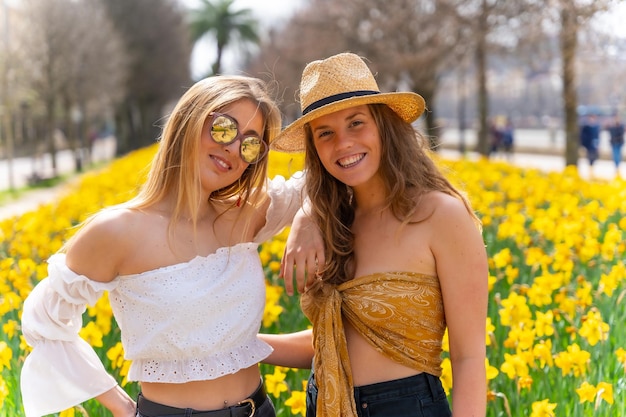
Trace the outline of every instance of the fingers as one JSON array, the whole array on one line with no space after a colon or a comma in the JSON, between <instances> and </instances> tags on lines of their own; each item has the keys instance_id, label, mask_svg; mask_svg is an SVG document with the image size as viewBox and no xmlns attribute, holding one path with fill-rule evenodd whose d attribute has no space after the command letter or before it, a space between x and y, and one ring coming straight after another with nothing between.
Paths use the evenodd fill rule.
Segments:
<instances>
[{"instance_id":1,"label":"fingers","mask_svg":"<svg viewBox=\"0 0 626 417\"><path fill-rule=\"evenodd\" d=\"M293 275L294 267L297 265L294 261L293 257L289 256L286 248L281 262L280 273L279 277L283 279L285 284L285 290L288 295L293 295Z\"/></svg>"},{"instance_id":2,"label":"fingers","mask_svg":"<svg viewBox=\"0 0 626 417\"><path fill-rule=\"evenodd\" d=\"M280 276L285 280L285 289L288 295L293 295L294 289L294 279L295 281L295 286L300 293L304 292L307 288L314 280L318 272L325 263L323 238L319 229L313 220L303 212L299 212L294 219L289 235L287 239L283 256L281 263Z\"/></svg>"},{"instance_id":3,"label":"fingers","mask_svg":"<svg viewBox=\"0 0 626 417\"><path fill-rule=\"evenodd\" d=\"M308 253L302 250L296 250L293 254L287 249L286 249L281 263L280 274L285 283L285 290L288 295L294 295L294 281L298 292L302 293L305 289L307 284L307 280L314 276L316 271L316 266L315 253Z\"/></svg>"},{"instance_id":4,"label":"fingers","mask_svg":"<svg viewBox=\"0 0 626 417\"><path fill-rule=\"evenodd\" d=\"M318 269L318 262L316 258L315 253L310 253L303 264L299 264L295 269L296 279L298 290L299 293L303 293L307 288L307 287L312 281L316 276Z\"/></svg>"}]
</instances>

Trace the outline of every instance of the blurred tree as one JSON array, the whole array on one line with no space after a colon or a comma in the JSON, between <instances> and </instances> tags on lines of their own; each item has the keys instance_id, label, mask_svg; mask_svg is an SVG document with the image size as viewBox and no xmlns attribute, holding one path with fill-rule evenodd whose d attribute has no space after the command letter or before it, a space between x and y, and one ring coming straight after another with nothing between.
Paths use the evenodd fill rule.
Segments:
<instances>
[{"instance_id":1,"label":"blurred tree","mask_svg":"<svg viewBox=\"0 0 626 417\"><path fill-rule=\"evenodd\" d=\"M67 64L67 70L70 74L69 82L61 90L64 107L63 111L65 131L75 155L76 168L79 172L84 164L89 163L91 142L94 130L98 130L102 126L95 126L98 116L109 113L114 106L120 103L124 93L126 70L125 52L120 35L115 29L100 1L96 0L85 0L75 3L72 19L75 41L71 60Z\"/></svg>"},{"instance_id":2,"label":"blurred tree","mask_svg":"<svg viewBox=\"0 0 626 417\"><path fill-rule=\"evenodd\" d=\"M248 9L233 10L233 4L234 0L201 0L201 5L197 8L190 11L189 17L190 21L189 25L192 39L193 42L198 42L212 35L215 37L216 51L216 58L212 66L212 75L221 73L222 69L222 59L225 48L238 39L242 44L248 43L259 44L258 28L257 30L258 23L252 16L252 11Z\"/></svg>"},{"instance_id":3,"label":"blurred tree","mask_svg":"<svg viewBox=\"0 0 626 417\"><path fill-rule=\"evenodd\" d=\"M312 60L325 58L336 53L350 51L361 55L368 60L381 89L388 91L400 89L416 91L424 97L430 110L425 114L426 131L435 149L439 133L435 125L434 102L439 79L446 66L452 59L454 49L459 43L453 14L441 9L446 5L444 1L397 0L393 2L382 2L375 0L352 0L340 2L329 0L310 0L291 20L283 29L272 33L268 42L264 43L259 57L250 70L259 72L268 67L279 81L286 84L285 91L289 91L289 86L297 86L304 66ZM296 117L300 109L286 108L285 113L290 118Z\"/></svg>"},{"instance_id":4,"label":"blurred tree","mask_svg":"<svg viewBox=\"0 0 626 417\"><path fill-rule=\"evenodd\" d=\"M20 46L20 53L15 57L22 69L19 90L31 92L21 94L21 118L26 117L26 111L32 112L40 106L33 104L41 100L44 108L45 127L43 131L43 143L47 152L51 154L53 175L57 176L57 150L68 145L58 138L67 138L76 156L76 170L82 169L85 143L78 143L78 124L71 121L72 110L82 108L81 119L84 127L89 120L88 108L93 108L93 113L101 113L111 106L120 96L121 82L125 69L119 39L102 7L93 0L77 2L69 0L52 0L45 2L26 0L21 10L22 18L16 26L16 41ZM39 149L35 148L30 152L37 155ZM22 129L28 121L22 119Z\"/></svg>"},{"instance_id":5,"label":"blurred tree","mask_svg":"<svg viewBox=\"0 0 626 417\"><path fill-rule=\"evenodd\" d=\"M128 66L124 101L116 108L116 133L118 140L118 155L153 143L160 133L159 123L168 105L183 93L183 89L191 84L189 65L190 65L191 45L183 11L175 0L98 0L103 3L116 28L121 35L127 52Z\"/></svg>"},{"instance_id":6,"label":"blurred tree","mask_svg":"<svg viewBox=\"0 0 626 417\"><path fill-rule=\"evenodd\" d=\"M343 7L343 2L336 2L324 0L316 0L295 11L294 15L286 23L283 27L276 27L270 30L267 38L261 40L260 51L247 65L246 71L255 76L271 81L276 88L275 95L285 116L285 123L289 122L300 116L300 107L298 103L298 90L302 72L306 64L314 60L325 58L333 54L349 50L356 53L363 53L355 45L350 42L349 36L344 36L344 31L339 24L328 24L330 17L335 10Z\"/></svg>"},{"instance_id":7,"label":"blurred tree","mask_svg":"<svg viewBox=\"0 0 626 417\"><path fill-rule=\"evenodd\" d=\"M560 62L560 73L562 84L562 102L565 136L565 164L577 167L578 163L580 144L578 106L578 93L579 81L577 75L577 69L580 65L579 52L579 37L587 27L592 18L600 12L607 10L615 0L581 0L577 1L567 0L526 0L521 3L535 25L527 27L526 33L529 39L537 39L536 35L531 32L539 32L544 38L557 37Z\"/></svg>"},{"instance_id":8,"label":"blurred tree","mask_svg":"<svg viewBox=\"0 0 626 417\"><path fill-rule=\"evenodd\" d=\"M71 75L67 68L72 59L74 45L78 41L73 30L72 12L74 8L73 2L65 0L53 0L42 2L27 0L23 11L26 24L21 25L18 35L21 44L26 52L24 56L25 64L29 69L29 82L39 99L43 101L45 114L45 135L43 142L52 159L52 174L57 176L57 150L60 144L55 140L59 110L59 99L64 86L69 84Z\"/></svg>"},{"instance_id":9,"label":"blurred tree","mask_svg":"<svg viewBox=\"0 0 626 417\"><path fill-rule=\"evenodd\" d=\"M580 146L579 124L577 108L578 108L576 66L576 58L578 46L578 35L580 30L596 13L607 9L611 0L598 0L586 2L577 2L569 0L546 0L548 8L556 12L560 26L559 36L562 66L563 92L563 109L565 120L565 133L566 137L565 160L566 165L578 167L578 158Z\"/></svg>"},{"instance_id":10,"label":"blurred tree","mask_svg":"<svg viewBox=\"0 0 626 417\"><path fill-rule=\"evenodd\" d=\"M371 61L373 69L379 74L379 82L384 90L388 91L401 89L415 91L424 97L428 108L424 115L424 131L429 139L431 148L437 149L441 133L437 121L434 104L441 77L455 59L455 49L464 43L462 38L458 37L458 23L451 11L457 7L456 2L448 0L401 0L385 3L374 0L353 0L343 8L343 18L347 20L344 30L348 33L350 27L356 28L353 42L359 44ZM353 19L359 15L359 10L368 12L366 16Z\"/></svg>"},{"instance_id":11,"label":"blurred tree","mask_svg":"<svg viewBox=\"0 0 626 417\"><path fill-rule=\"evenodd\" d=\"M476 151L486 157L489 153L489 137L490 97L488 74L491 67L490 62L492 57L506 53L510 53L518 42L517 33L509 29L511 25L524 12L523 3L492 0L443 0L446 5L445 12L454 15L459 33L458 39L461 46L465 51L458 54L460 61L464 61L469 56L473 62L474 72L476 79L475 86L476 92L478 125Z\"/></svg>"},{"instance_id":12,"label":"blurred tree","mask_svg":"<svg viewBox=\"0 0 626 417\"><path fill-rule=\"evenodd\" d=\"M540 119L544 110L540 96L534 101L537 108L529 108L528 82L535 73L551 75L555 64L567 63L567 55L559 49L558 35L562 26L560 10L567 5L578 26L586 22L599 10L603 10L613 0L540 0L508 2L492 0L396 0L392 2L373 0L308 0L283 27L275 27L261 45L261 52L246 70L274 79L282 85L281 97L286 99L282 107L287 121L298 116L299 109L290 96L296 95L302 69L308 62L345 51L355 52L369 59L382 90L407 89L421 93L430 109L425 115L426 132L435 143L439 133L434 109L441 82L445 77L465 78L472 75L475 81L456 96L466 95L474 98L475 104L469 108L477 122L477 151L484 155L488 153L488 120L494 114L514 115L516 111L533 114ZM569 110L577 107L565 94L560 101L549 96L552 114L560 113L560 102L567 102ZM494 76L506 71L517 73L500 79L516 81L515 85L494 85ZM495 95L498 99L495 109L490 103ZM550 91L537 91L538 95L550 95ZM560 95L561 89L557 88L553 92ZM571 144L577 146L577 138Z\"/></svg>"},{"instance_id":13,"label":"blurred tree","mask_svg":"<svg viewBox=\"0 0 626 417\"><path fill-rule=\"evenodd\" d=\"M44 141L47 152L51 153L53 175L57 176L57 150L66 143L59 142L59 138L69 139L69 145L76 155L76 169L81 170L84 160L85 142L79 143L78 137L86 138L85 127L89 121L88 109L93 107L93 112L103 112L120 99L125 68L121 43L101 5L95 0L74 1L68 0L52 0L45 2L26 0L22 11L24 18L17 27L16 40L21 46L20 57L23 81L36 95L23 102L25 108L33 107L27 103L42 99L45 109L45 129ZM80 120L76 120L76 116L80 110Z\"/></svg>"},{"instance_id":14,"label":"blurred tree","mask_svg":"<svg viewBox=\"0 0 626 417\"><path fill-rule=\"evenodd\" d=\"M15 186L13 164L15 138L11 129L11 113L13 105L13 93L10 87L14 70L14 49L11 44L10 40L11 34L11 19L10 14L13 13L5 1L2 1L2 19L0 22L1 37L0 50L0 137L2 140L0 149L3 158L6 158L8 171L8 185L10 190L13 190Z\"/></svg>"}]
</instances>

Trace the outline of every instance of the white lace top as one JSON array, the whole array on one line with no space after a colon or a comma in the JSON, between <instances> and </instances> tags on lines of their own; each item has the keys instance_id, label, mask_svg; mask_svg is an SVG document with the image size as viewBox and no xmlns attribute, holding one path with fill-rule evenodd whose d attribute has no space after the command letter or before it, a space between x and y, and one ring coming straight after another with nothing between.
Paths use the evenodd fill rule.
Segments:
<instances>
[{"instance_id":1,"label":"white lace top","mask_svg":"<svg viewBox=\"0 0 626 417\"><path fill-rule=\"evenodd\" d=\"M208 256L134 275L119 276L110 283L100 283L72 272L65 264L65 254L55 254L48 261L48 276L37 285L25 301L22 318L22 330L26 341L35 348L27 357L21 372L22 399L27 417L40 416L63 410L106 392L118 383L108 374L96 353L78 334L82 326L82 317L87 305L93 305L105 291L109 291L109 299L122 334L125 357L132 361L128 380L179 383L190 381L215 379L253 365L271 354L271 347L257 338L265 305L265 279L258 253L258 245L277 233L290 222L301 203L302 176L295 176L286 182L281 176L272 179L268 190L271 202L266 218L266 224L253 241L221 249Z\"/></svg>"}]
</instances>

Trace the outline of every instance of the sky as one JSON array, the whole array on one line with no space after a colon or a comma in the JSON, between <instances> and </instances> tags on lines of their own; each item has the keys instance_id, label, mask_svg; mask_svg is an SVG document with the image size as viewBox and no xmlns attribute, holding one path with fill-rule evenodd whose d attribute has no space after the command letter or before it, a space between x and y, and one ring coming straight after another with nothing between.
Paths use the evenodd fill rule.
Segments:
<instances>
[{"instance_id":1,"label":"sky","mask_svg":"<svg viewBox=\"0 0 626 417\"><path fill-rule=\"evenodd\" d=\"M626 1L622 0L618 0L610 12L607 13L600 17L598 24L599 27L605 27L609 30L612 31L621 37L626 39ZM603 25L606 23L606 26Z\"/></svg>"}]
</instances>

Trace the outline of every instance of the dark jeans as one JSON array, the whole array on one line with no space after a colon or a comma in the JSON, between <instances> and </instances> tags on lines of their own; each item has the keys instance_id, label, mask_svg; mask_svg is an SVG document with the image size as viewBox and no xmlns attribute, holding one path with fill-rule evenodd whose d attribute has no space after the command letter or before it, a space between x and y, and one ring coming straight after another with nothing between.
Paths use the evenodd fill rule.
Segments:
<instances>
[{"instance_id":1,"label":"dark jeans","mask_svg":"<svg viewBox=\"0 0 626 417\"><path fill-rule=\"evenodd\" d=\"M623 144L615 143L611 144L613 160L616 167L619 167L620 161L621 163L622 156L621 156Z\"/></svg>"},{"instance_id":2,"label":"dark jeans","mask_svg":"<svg viewBox=\"0 0 626 417\"><path fill-rule=\"evenodd\" d=\"M415 376L385 382L362 386L354 388L354 395L357 408L358 417L452 417L447 397L439 379L431 374L422 373ZM306 417L316 417L317 391L318 393L313 371L308 381L307 394L307 408Z\"/></svg>"},{"instance_id":3,"label":"dark jeans","mask_svg":"<svg viewBox=\"0 0 626 417\"><path fill-rule=\"evenodd\" d=\"M269 397L259 408L255 410L254 417L276 417L275 409L273 404ZM136 417L148 417L143 415L137 410ZM161 417L168 417L168 415L158 416ZM193 417L194 414L189 414Z\"/></svg>"},{"instance_id":4,"label":"dark jeans","mask_svg":"<svg viewBox=\"0 0 626 417\"><path fill-rule=\"evenodd\" d=\"M246 407L232 407L211 411L200 411L187 408L188 409L176 408L146 400L140 392L138 400L138 408L136 413L136 417L190 417L196 416L201 417L238 417L249 416L253 413L248 404ZM257 404L254 411L254 417L276 417L274 405L269 397L265 392L261 385L250 398ZM140 404L145 404L148 411L141 409Z\"/></svg>"},{"instance_id":5,"label":"dark jeans","mask_svg":"<svg viewBox=\"0 0 626 417\"><path fill-rule=\"evenodd\" d=\"M593 165L596 160L598 159L599 155L599 150L598 146L599 144L597 140L594 140L591 145L586 147L587 158L589 162L589 165Z\"/></svg>"}]
</instances>

